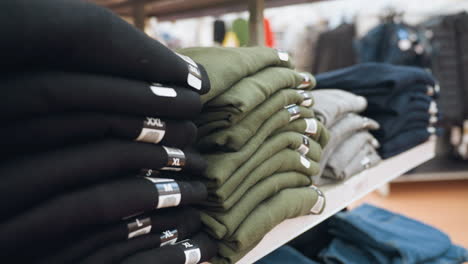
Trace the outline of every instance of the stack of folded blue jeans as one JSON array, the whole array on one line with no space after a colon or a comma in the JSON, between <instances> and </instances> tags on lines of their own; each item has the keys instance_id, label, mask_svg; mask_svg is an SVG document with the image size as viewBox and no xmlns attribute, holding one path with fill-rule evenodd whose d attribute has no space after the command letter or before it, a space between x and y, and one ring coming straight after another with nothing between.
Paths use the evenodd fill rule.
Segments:
<instances>
[{"instance_id":1,"label":"stack of folded blue jeans","mask_svg":"<svg viewBox=\"0 0 468 264\"><path fill-rule=\"evenodd\" d=\"M440 130L435 127L440 117L435 99L439 91L438 85L431 74L419 68L378 63L365 63L317 75L317 88L329 88L342 89L366 97L368 104L367 108L362 114L380 123L380 128L373 133L380 144L379 154L385 159L405 151L425 141L433 134L440 134Z\"/></svg>"}]
</instances>

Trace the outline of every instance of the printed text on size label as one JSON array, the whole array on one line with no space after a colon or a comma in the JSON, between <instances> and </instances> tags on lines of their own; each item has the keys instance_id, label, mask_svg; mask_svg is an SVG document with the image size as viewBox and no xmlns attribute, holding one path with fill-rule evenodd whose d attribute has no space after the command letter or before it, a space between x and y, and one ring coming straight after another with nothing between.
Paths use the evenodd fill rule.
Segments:
<instances>
[{"instance_id":1,"label":"printed text on size label","mask_svg":"<svg viewBox=\"0 0 468 264\"><path fill-rule=\"evenodd\" d=\"M194 244L191 240L185 240L178 243L176 244L180 244L183 248L185 257L185 264L196 264L200 262L201 258L201 252L198 246Z\"/></svg>"},{"instance_id":2,"label":"printed text on size label","mask_svg":"<svg viewBox=\"0 0 468 264\"><path fill-rule=\"evenodd\" d=\"M178 233L177 229L173 229L175 230L169 230L162 232L161 236L160 237L161 244L160 245L161 247L167 245L171 245L176 243L178 238Z\"/></svg>"},{"instance_id":3,"label":"printed text on size label","mask_svg":"<svg viewBox=\"0 0 468 264\"><path fill-rule=\"evenodd\" d=\"M303 155L306 155L309 151L310 144L310 140L305 136L302 136L302 142L301 146L296 150Z\"/></svg>"},{"instance_id":4,"label":"printed text on size label","mask_svg":"<svg viewBox=\"0 0 468 264\"><path fill-rule=\"evenodd\" d=\"M129 239L143 235L150 233L152 228L151 221L152 220L148 217L141 219L137 218L133 221L127 224L128 230L128 239Z\"/></svg>"},{"instance_id":5,"label":"printed text on size label","mask_svg":"<svg viewBox=\"0 0 468 264\"><path fill-rule=\"evenodd\" d=\"M174 207L179 205L181 200L181 192L178 184L173 179L169 179L157 178L146 177L146 179L152 182L158 192L158 203L156 208Z\"/></svg>"},{"instance_id":6,"label":"printed text on size label","mask_svg":"<svg viewBox=\"0 0 468 264\"><path fill-rule=\"evenodd\" d=\"M157 118L155 118L147 117L145 121L143 122L143 126L142 130L140 134L136 140L138 141L157 144L158 143L164 138L166 128L166 124L161 119Z\"/></svg>"},{"instance_id":7,"label":"printed text on size label","mask_svg":"<svg viewBox=\"0 0 468 264\"><path fill-rule=\"evenodd\" d=\"M301 113L300 110L299 106L292 104L294 105L289 105L284 108L289 112L290 116L290 122L295 120L299 118Z\"/></svg>"},{"instance_id":8,"label":"printed text on size label","mask_svg":"<svg viewBox=\"0 0 468 264\"><path fill-rule=\"evenodd\" d=\"M161 170L167 170L180 171L185 166L186 158L184 153L181 149L171 148L163 146L168 156L168 159L166 167L161 168Z\"/></svg>"}]
</instances>

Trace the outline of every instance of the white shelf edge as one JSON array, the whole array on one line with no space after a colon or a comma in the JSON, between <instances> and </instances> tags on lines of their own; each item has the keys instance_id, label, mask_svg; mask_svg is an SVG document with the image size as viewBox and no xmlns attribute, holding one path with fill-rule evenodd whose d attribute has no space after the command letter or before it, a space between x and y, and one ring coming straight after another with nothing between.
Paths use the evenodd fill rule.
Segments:
<instances>
[{"instance_id":1,"label":"white shelf edge","mask_svg":"<svg viewBox=\"0 0 468 264\"><path fill-rule=\"evenodd\" d=\"M444 181L459 180L468 179L468 171L451 171L451 172L419 173L405 175L394 180L392 183L418 182L437 181Z\"/></svg>"},{"instance_id":2,"label":"white shelf edge","mask_svg":"<svg viewBox=\"0 0 468 264\"><path fill-rule=\"evenodd\" d=\"M378 165L350 178L346 181L320 187L326 197L326 206L321 215L308 215L286 220L279 224L275 228L265 235L263 239L256 247L240 260L236 264L251 264L313 227L317 225L357 200L363 197L372 191L400 176L406 172L435 157L435 140L430 140L392 158L384 160Z\"/></svg>"}]
</instances>

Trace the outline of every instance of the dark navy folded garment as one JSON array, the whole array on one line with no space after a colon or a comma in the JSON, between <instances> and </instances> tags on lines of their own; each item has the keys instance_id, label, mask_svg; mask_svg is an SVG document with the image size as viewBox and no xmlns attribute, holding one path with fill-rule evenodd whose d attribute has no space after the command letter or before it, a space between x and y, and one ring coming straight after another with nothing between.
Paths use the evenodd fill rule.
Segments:
<instances>
[{"instance_id":1,"label":"dark navy folded garment","mask_svg":"<svg viewBox=\"0 0 468 264\"><path fill-rule=\"evenodd\" d=\"M325 88L333 88L346 90L362 96L377 94L397 94L412 87L412 85L419 84L435 87L436 83L435 79L431 74L420 68L405 66L398 66L380 63L363 63L337 70L319 74L315 76L317 82L316 89Z\"/></svg>"},{"instance_id":2,"label":"dark navy folded garment","mask_svg":"<svg viewBox=\"0 0 468 264\"><path fill-rule=\"evenodd\" d=\"M399 134L390 140L384 142L378 150L381 157L385 159L397 155L418 145L428 140L430 136L434 134L439 135L443 134L441 128L432 128L422 127L417 129L409 130Z\"/></svg>"}]
</instances>

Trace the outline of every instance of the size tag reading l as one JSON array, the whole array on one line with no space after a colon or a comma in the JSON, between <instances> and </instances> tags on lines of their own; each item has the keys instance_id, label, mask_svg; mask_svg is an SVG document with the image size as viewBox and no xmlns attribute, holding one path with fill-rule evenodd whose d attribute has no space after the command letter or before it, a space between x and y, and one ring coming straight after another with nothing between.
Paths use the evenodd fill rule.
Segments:
<instances>
[{"instance_id":1,"label":"size tag reading l","mask_svg":"<svg viewBox=\"0 0 468 264\"><path fill-rule=\"evenodd\" d=\"M293 104L285 107L289 113L290 114L290 118L289 120L290 122L295 120L299 118L301 113L300 110L299 106Z\"/></svg>"},{"instance_id":2,"label":"size tag reading l","mask_svg":"<svg viewBox=\"0 0 468 264\"><path fill-rule=\"evenodd\" d=\"M310 146L310 142L309 138L305 137L307 136L302 136L302 141L303 141L301 145L297 150L297 151L303 155L305 155L309 152Z\"/></svg>"},{"instance_id":3,"label":"size tag reading l","mask_svg":"<svg viewBox=\"0 0 468 264\"><path fill-rule=\"evenodd\" d=\"M181 245L184 251L185 259L185 264L198 264L201 259L201 252L199 247L190 240L188 239L177 243L177 245Z\"/></svg>"},{"instance_id":4,"label":"size tag reading l","mask_svg":"<svg viewBox=\"0 0 468 264\"><path fill-rule=\"evenodd\" d=\"M310 187L315 190L318 196L315 204L310 211L313 214L320 214L323 210L325 206L325 197L322 191L315 186L313 185Z\"/></svg>"},{"instance_id":5,"label":"size tag reading l","mask_svg":"<svg viewBox=\"0 0 468 264\"><path fill-rule=\"evenodd\" d=\"M136 141L146 142L151 143L155 143L155 144L159 143L163 139L165 134L166 126L165 122L158 118L155 118L147 117L145 121L143 122L143 126L140 134L137 138Z\"/></svg>"},{"instance_id":6,"label":"size tag reading l","mask_svg":"<svg viewBox=\"0 0 468 264\"><path fill-rule=\"evenodd\" d=\"M165 149L168 156L168 160L167 165L166 167L161 168L161 170L167 170L180 171L185 166L186 158L184 153L181 149L171 148L163 146L164 150Z\"/></svg>"},{"instance_id":7,"label":"size tag reading l","mask_svg":"<svg viewBox=\"0 0 468 264\"><path fill-rule=\"evenodd\" d=\"M128 223L127 225L128 229L128 239L129 239L143 235L150 233L152 228L151 221L152 220L148 217L141 219L137 218L133 221Z\"/></svg>"},{"instance_id":8,"label":"size tag reading l","mask_svg":"<svg viewBox=\"0 0 468 264\"><path fill-rule=\"evenodd\" d=\"M178 238L178 233L177 229L173 229L175 230L169 230L162 232L161 236L160 237L161 244L160 245L161 247L167 245L172 245L176 243Z\"/></svg>"}]
</instances>

